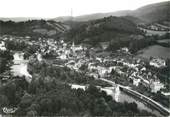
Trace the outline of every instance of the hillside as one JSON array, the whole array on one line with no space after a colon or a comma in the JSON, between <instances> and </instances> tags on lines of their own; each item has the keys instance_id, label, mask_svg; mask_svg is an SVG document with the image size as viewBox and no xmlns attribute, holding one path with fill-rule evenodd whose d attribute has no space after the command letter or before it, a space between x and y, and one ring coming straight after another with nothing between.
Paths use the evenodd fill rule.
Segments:
<instances>
[{"instance_id":1,"label":"hillside","mask_svg":"<svg viewBox=\"0 0 170 117\"><path fill-rule=\"evenodd\" d=\"M125 44L129 39L128 37L131 35L137 35L142 33L137 29L136 24L125 18L119 17L112 17L111 15L111 17L90 21L76 27L69 31L67 35L67 41L71 41L74 40L76 44L77 43L86 43L95 46L99 44L101 42L110 42L114 40L114 41L119 42Z\"/></svg>"},{"instance_id":2,"label":"hillside","mask_svg":"<svg viewBox=\"0 0 170 117\"><path fill-rule=\"evenodd\" d=\"M121 16L121 17L126 19L136 24L144 23L142 22L144 21L136 17L132 16Z\"/></svg>"},{"instance_id":3,"label":"hillside","mask_svg":"<svg viewBox=\"0 0 170 117\"><path fill-rule=\"evenodd\" d=\"M107 13L99 13L86 15L80 16L75 17L73 20L76 21L86 21L98 19L105 18L103 17L115 16L119 17L120 16L125 16L131 12L130 10L124 10L120 11Z\"/></svg>"},{"instance_id":4,"label":"hillside","mask_svg":"<svg viewBox=\"0 0 170 117\"><path fill-rule=\"evenodd\" d=\"M57 17L52 20L63 22L73 20L71 21L82 22L93 20L100 19L105 17L114 16L126 16L127 15L132 11L128 10L124 10L120 11L106 13L100 13L90 14L84 15L73 17L69 16Z\"/></svg>"},{"instance_id":5,"label":"hillside","mask_svg":"<svg viewBox=\"0 0 170 117\"><path fill-rule=\"evenodd\" d=\"M144 21L149 22L165 21L170 21L170 1L166 2L163 2L149 5L142 7L132 12L131 15L139 18Z\"/></svg>"},{"instance_id":6,"label":"hillside","mask_svg":"<svg viewBox=\"0 0 170 117\"><path fill-rule=\"evenodd\" d=\"M9 21L3 22L5 21L0 21L0 34L17 35L24 36L28 35L35 36L44 36L48 37L55 36L64 32L68 29L68 27L62 23L55 22L53 21L37 20L27 20L29 21L21 22L17 22Z\"/></svg>"}]
</instances>

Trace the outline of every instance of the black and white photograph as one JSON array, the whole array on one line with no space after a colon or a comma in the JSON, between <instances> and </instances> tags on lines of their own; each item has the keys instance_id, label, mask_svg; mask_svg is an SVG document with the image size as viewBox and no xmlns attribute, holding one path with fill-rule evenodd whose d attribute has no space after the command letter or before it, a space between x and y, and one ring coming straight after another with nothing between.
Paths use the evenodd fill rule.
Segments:
<instances>
[{"instance_id":1,"label":"black and white photograph","mask_svg":"<svg viewBox=\"0 0 170 117\"><path fill-rule=\"evenodd\" d=\"M0 117L170 117L170 0L0 0Z\"/></svg>"}]
</instances>

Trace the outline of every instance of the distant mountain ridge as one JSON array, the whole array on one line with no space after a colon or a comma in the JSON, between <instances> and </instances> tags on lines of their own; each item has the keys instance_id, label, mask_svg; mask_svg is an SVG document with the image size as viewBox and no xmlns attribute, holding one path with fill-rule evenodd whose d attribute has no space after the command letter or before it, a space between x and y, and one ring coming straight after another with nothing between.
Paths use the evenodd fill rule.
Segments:
<instances>
[{"instance_id":1,"label":"distant mountain ridge","mask_svg":"<svg viewBox=\"0 0 170 117\"><path fill-rule=\"evenodd\" d=\"M124 10L120 11L106 13L99 13L84 15L74 17L70 16L66 16L54 18L53 20L62 22L69 21L69 20L81 22L86 21L100 19L106 17L113 16L117 16L117 17L121 16L125 16L131 12L130 10Z\"/></svg>"},{"instance_id":2,"label":"distant mountain ridge","mask_svg":"<svg viewBox=\"0 0 170 117\"><path fill-rule=\"evenodd\" d=\"M17 17L7 18L9 17L3 18L5 17L0 17L0 20L3 21L8 21L21 22L31 20L40 20L45 18L32 17Z\"/></svg>"},{"instance_id":3,"label":"distant mountain ridge","mask_svg":"<svg viewBox=\"0 0 170 117\"><path fill-rule=\"evenodd\" d=\"M99 13L84 15L74 17L70 16L62 16L54 18L45 18L45 20L53 20L57 22L66 22L70 21L81 22L92 20L100 19L105 17L114 16L118 16L116 17L123 16L131 16L130 20L131 18L131 20L135 19L131 17L139 18L140 22L144 22L149 23L161 21L170 21L170 1L167 1L165 2L156 3L144 6L139 8L135 10L124 10L113 12L103 13ZM19 22L31 20L39 20L43 18L29 17L15 17L13 18L0 18L0 20L5 21L9 21L9 20L17 22ZM136 19L135 20L136 22Z\"/></svg>"},{"instance_id":4,"label":"distant mountain ridge","mask_svg":"<svg viewBox=\"0 0 170 117\"><path fill-rule=\"evenodd\" d=\"M170 21L170 1L166 1L168 2L163 2L149 5L139 8L131 13L131 15L137 17L142 20L147 22L151 22L164 21Z\"/></svg>"},{"instance_id":5,"label":"distant mountain ridge","mask_svg":"<svg viewBox=\"0 0 170 117\"><path fill-rule=\"evenodd\" d=\"M170 20L169 17L170 19L170 1L166 1L168 2L164 2L152 4L141 7L135 10L124 10L115 12L103 13L98 13L86 15L78 16L74 17L68 16L54 18L53 20L58 21L64 22L67 21L71 20L74 21L82 21L80 22L85 21L94 20L106 17L113 16L132 16L140 19L141 21L146 22L153 22L165 20L168 21Z\"/></svg>"}]
</instances>

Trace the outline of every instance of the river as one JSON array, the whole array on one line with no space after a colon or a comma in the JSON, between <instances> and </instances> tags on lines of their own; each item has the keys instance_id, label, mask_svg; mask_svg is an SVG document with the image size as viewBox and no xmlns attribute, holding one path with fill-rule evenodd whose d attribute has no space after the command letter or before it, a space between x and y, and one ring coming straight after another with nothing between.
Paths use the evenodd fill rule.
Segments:
<instances>
[{"instance_id":1,"label":"river","mask_svg":"<svg viewBox=\"0 0 170 117\"><path fill-rule=\"evenodd\" d=\"M15 54L14 52L13 59L14 57L13 61L13 65L11 67L11 71L14 76L21 76L19 77L25 76L25 80L30 83L32 79L32 77L27 70L27 66L28 60L24 60L24 53L20 52L16 52Z\"/></svg>"},{"instance_id":2,"label":"river","mask_svg":"<svg viewBox=\"0 0 170 117\"><path fill-rule=\"evenodd\" d=\"M139 110L144 110L149 112L157 116L158 117L164 117L161 113L154 109L152 109L137 99L136 99L120 90L119 89L118 87L109 87L101 88L100 86L101 90L105 91L108 95L111 95L113 99L117 102L123 103L126 102L130 103L134 102L136 103ZM74 89L78 89L79 88L85 90L86 88L86 86L74 84L73 84L70 86Z\"/></svg>"}]
</instances>

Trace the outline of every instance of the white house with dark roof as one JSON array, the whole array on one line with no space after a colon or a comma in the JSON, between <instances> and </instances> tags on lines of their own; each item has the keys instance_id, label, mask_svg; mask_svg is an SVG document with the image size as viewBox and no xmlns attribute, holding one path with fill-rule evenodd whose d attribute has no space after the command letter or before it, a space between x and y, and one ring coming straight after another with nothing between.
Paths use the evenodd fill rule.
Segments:
<instances>
[{"instance_id":1,"label":"white house with dark roof","mask_svg":"<svg viewBox=\"0 0 170 117\"><path fill-rule=\"evenodd\" d=\"M161 81L154 81L152 80L150 85L151 91L151 92L158 93L156 92L160 91L160 89L164 88L164 84L162 83L159 82Z\"/></svg>"},{"instance_id":2,"label":"white house with dark roof","mask_svg":"<svg viewBox=\"0 0 170 117\"><path fill-rule=\"evenodd\" d=\"M165 67L166 65L166 64L165 60L158 58L157 59L155 58L151 60L149 64L152 66L156 67L157 68Z\"/></svg>"}]
</instances>

